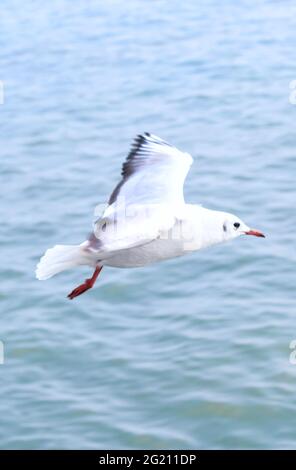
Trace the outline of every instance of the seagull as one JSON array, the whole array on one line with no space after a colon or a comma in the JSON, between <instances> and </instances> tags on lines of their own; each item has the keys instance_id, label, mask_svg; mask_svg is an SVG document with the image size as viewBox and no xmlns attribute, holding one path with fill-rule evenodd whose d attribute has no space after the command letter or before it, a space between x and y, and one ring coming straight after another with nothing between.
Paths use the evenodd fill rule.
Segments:
<instances>
[{"instance_id":1,"label":"seagull","mask_svg":"<svg viewBox=\"0 0 296 470\"><path fill-rule=\"evenodd\" d=\"M57 245L47 250L37 265L36 276L38 280L45 280L63 271L82 265L87 265L94 269L93 276L70 292L68 298L73 299L93 287L103 267L132 268L145 266L152 263L184 255L191 252L236 238L242 235L250 235L258 237L265 237L262 232L252 229L236 216L230 213L207 209L200 205L186 204L183 193L184 182L193 160L190 154L182 152L162 139L147 132L135 138L121 172L122 178L113 191L104 210L94 223L92 232L84 242L79 245Z\"/></svg>"}]
</instances>

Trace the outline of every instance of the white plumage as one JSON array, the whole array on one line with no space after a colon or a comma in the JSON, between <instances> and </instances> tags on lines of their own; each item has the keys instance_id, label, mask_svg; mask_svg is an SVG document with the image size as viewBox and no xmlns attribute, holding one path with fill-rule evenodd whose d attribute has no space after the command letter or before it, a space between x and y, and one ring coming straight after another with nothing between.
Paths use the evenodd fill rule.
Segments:
<instances>
[{"instance_id":1,"label":"white plumage","mask_svg":"<svg viewBox=\"0 0 296 470\"><path fill-rule=\"evenodd\" d=\"M197 205L186 204L184 200L183 187L186 176L193 161L191 155L182 152L156 136L146 133L134 139L131 150L122 168L122 179L111 194L108 205L101 217L95 223L93 232L88 240L79 245L73 246L58 245L48 250L37 265L36 273L37 279L44 280L62 271L81 265L88 265L95 268L95 275L69 294L70 299L76 297L93 285L100 271L104 265L123 268L128 267L137 267L181 255L246 234L264 237L262 233L251 229L233 214L209 210Z\"/></svg>"}]
</instances>

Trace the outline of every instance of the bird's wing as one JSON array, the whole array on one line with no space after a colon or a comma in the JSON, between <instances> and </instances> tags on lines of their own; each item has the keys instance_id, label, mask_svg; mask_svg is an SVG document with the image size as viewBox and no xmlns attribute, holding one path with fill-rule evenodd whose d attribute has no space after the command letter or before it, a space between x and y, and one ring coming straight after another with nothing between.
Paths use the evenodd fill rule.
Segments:
<instances>
[{"instance_id":1,"label":"bird's wing","mask_svg":"<svg viewBox=\"0 0 296 470\"><path fill-rule=\"evenodd\" d=\"M183 185L187 174L192 163L192 158L188 153L183 153L158 137L146 133L136 138L129 154L122 168L122 179L114 190L109 200L109 204L101 218L95 224L94 231L95 237L90 236L90 248L104 256L120 250L143 245L149 243L174 226L177 217L181 214L185 205L183 193Z\"/></svg>"},{"instance_id":2,"label":"bird's wing","mask_svg":"<svg viewBox=\"0 0 296 470\"><path fill-rule=\"evenodd\" d=\"M147 244L156 239L163 236L173 227L176 222L176 218L170 206L154 204L155 205L131 205L113 212L112 215L107 216L105 215L95 223L94 232L89 236L87 248L92 251L97 253L99 259L103 259L110 256L116 252Z\"/></svg>"},{"instance_id":3,"label":"bird's wing","mask_svg":"<svg viewBox=\"0 0 296 470\"><path fill-rule=\"evenodd\" d=\"M132 204L171 204L179 206L184 205L183 186L186 177L193 160L191 156L187 153L183 153L160 138L146 132L145 134L137 136L133 143L129 154L122 168L122 179L111 194L109 201L110 206L119 199L123 201L125 205Z\"/></svg>"}]
</instances>

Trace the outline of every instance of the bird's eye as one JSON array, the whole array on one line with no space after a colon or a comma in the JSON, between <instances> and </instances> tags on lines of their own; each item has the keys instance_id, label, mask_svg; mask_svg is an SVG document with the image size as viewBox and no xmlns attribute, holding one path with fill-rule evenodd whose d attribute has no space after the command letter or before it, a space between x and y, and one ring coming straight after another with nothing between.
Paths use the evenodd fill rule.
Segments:
<instances>
[{"instance_id":1,"label":"bird's eye","mask_svg":"<svg viewBox=\"0 0 296 470\"><path fill-rule=\"evenodd\" d=\"M240 227L240 223L236 222L233 224L236 230L237 229Z\"/></svg>"}]
</instances>

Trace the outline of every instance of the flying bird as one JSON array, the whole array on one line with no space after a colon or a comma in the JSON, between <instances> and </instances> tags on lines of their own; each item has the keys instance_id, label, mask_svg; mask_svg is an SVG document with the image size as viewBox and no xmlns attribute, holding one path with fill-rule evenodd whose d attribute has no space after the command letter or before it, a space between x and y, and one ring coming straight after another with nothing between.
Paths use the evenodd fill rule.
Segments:
<instances>
[{"instance_id":1,"label":"flying bird","mask_svg":"<svg viewBox=\"0 0 296 470\"><path fill-rule=\"evenodd\" d=\"M185 204L183 190L184 182L193 160L190 155L179 150L155 135L145 133L134 138L130 152L122 167L121 179L110 196L108 203L102 214L94 223L93 230L86 241L78 245L57 245L46 251L36 268L36 277L40 280L45 280L60 272L82 265L87 265L94 269L93 275L69 294L68 298L73 299L93 287L99 274L104 266L123 268L141 267L151 263L177 257L200 249L236 238L242 235L265 236L260 231L252 229L236 216L230 213L207 209L199 205Z\"/></svg>"}]
</instances>

